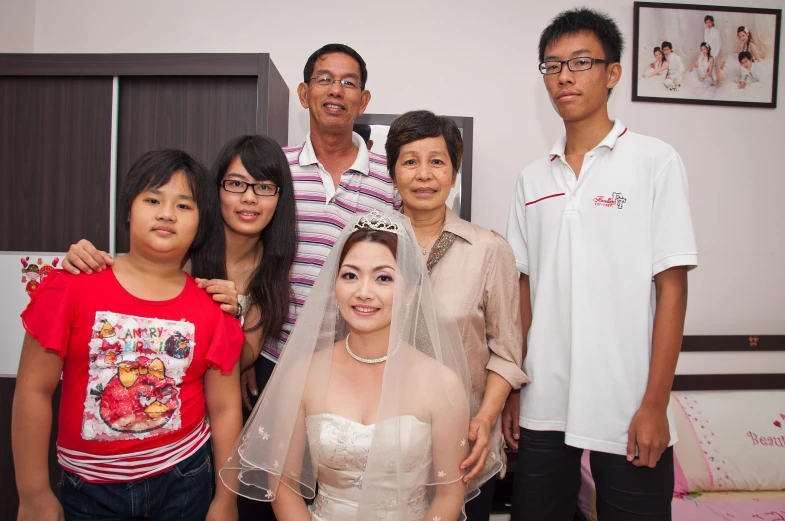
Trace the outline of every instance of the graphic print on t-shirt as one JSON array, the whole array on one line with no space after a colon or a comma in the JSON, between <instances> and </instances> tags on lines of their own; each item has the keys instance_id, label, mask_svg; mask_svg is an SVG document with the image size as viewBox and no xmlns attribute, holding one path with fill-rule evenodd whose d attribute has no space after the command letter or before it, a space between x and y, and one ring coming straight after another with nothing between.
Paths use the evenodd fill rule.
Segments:
<instances>
[{"instance_id":1,"label":"graphic print on t-shirt","mask_svg":"<svg viewBox=\"0 0 785 521\"><path fill-rule=\"evenodd\" d=\"M97 311L89 347L90 366L81 437L86 440L113 441L144 438L174 431L181 427L179 387L193 357L195 327L191 322L154 319Z\"/></svg>"}]
</instances>

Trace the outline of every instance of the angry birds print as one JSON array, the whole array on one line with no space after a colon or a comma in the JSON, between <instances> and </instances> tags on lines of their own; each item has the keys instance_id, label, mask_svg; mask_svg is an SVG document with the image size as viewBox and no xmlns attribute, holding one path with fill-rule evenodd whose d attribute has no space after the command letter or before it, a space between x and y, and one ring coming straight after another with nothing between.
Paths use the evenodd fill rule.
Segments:
<instances>
[{"instance_id":1,"label":"angry birds print","mask_svg":"<svg viewBox=\"0 0 785 521\"><path fill-rule=\"evenodd\" d=\"M190 322L153 319L108 312L98 312L95 317L90 345L90 371L82 430L82 437L89 440L108 441L154 436L179 429L181 424L180 405L180 385L193 357L195 326Z\"/></svg>"}]
</instances>

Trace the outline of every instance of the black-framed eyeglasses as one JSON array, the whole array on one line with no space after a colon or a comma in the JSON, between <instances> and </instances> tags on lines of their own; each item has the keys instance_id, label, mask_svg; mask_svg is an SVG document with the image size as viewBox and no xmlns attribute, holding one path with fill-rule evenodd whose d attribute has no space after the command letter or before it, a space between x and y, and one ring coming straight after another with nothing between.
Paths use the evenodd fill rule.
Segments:
<instances>
[{"instance_id":1,"label":"black-framed eyeglasses","mask_svg":"<svg viewBox=\"0 0 785 521\"><path fill-rule=\"evenodd\" d=\"M226 191L231 193L244 194L251 186L254 193L259 196L273 196L280 192L280 187L268 182L254 183L249 183L242 181L229 179L231 180L225 180L220 183L221 187Z\"/></svg>"},{"instance_id":2,"label":"black-framed eyeglasses","mask_svg":"<svg viewBox=\"0 0 785 521\"><path fill-rule=\"evenodd\" d=\"M604 63L608 64L613 62L609 60L587 57L577 57L567 60L550 60L539 63L539 71L544 75L557 74L561 72L563 64L567 64L569 70L573 72L578 72L588 70L596 63Z\"/></svg>"},{"instance_id":3,"label":"black-framed eyeglasses","mask_svg":"<svg viewBox=\"0 0 785 521\"><path fill-rule=\"evenodd\" d=\"M313 76L310 81L315 83L321 87L331 87L337 81L341 87L351 90L356 90L361 88L361 83L355 79L351 78L340 79L336 79L328 75Z\"/></svg>"}]
</instances>

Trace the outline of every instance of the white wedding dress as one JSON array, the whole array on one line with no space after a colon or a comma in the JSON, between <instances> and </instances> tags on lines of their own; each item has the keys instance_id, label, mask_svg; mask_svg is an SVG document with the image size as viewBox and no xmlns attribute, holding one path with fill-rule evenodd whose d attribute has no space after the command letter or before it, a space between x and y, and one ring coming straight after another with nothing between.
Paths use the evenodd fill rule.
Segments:
<instances>
[{"instance_id":1,"label":"white wedding dress","mask_svg":"<svg viewBox=\"0 0 785 521\"><path fill-rule=\"evenodd\" d=\"M473 407L468 366L457 323L439 315L422 255L407 217L399 213L382 214L375 211L365 214L359 213L349 221L328 256L264 392L220 472L224 486L240 495L259 501L276 501L279 493L293 493L314 501L309 507L311 521L465 521L461 506L478 494L479 486L492 475L488 472L469 484L462 483L465 472L460 467L472 448L467 436ZM378 401L376 424L367 425L348 419L326 405L329 393L336 392L338 401L348 378L340 367L340 357L348 343L350 327L339 310L336 289L344 251L354 251L346 245L354 233L365 241L394 234L398 245L393 252L396 273L387 342L385 363L374 370L360 365L345 366L374 378L381 377L378 387L367 382L365 402Z\"/></svg>"},{"instance_id":2,"label":"white wedding dress","mask_svg":"<svg viewBox=\"0 0 785 521\"><path fill-rule=\"evenodd\" d=\"M703 56L701 56L698 61L698 67L697 69L701 77L702 76L706 75L710 65L710 59ZM716 67L713 67L711 74L703 82L709 82L708 85L713 86L716 82Z\"/></svg>"},{"instance_id":3,"label":"white wedding dress","mask_svg":"<svg viewBox=\"0 0 785 521\"><path fill-rule=\"evenodd\" d=\"M331 413L306 416L306 427L309 443L318 463L318 491L311 509L311 518L315 521L335 521L354 520L363 485L364 472L374 431L376 425L365 425ZM380 481L380 504L372 506L375 514L373 521L399 521L397 510L401 503L406 503L407 520L422 521L428 509L427 485L432 473L431 460L431 424L423 422L410 415L386 421L400 421L401 444L404 456L400 462L396 459L386 462L392 470L387 484L383 476ZM396 481L401 475L406 482L402 488L408 491L408 497L398 499L397 494L402 485ZM403 474L394 474L399 463L403 468Z\"/></svg>"},{"instance_id":4,"label":"white wedding dress","mask_svg":"<svg viewBox=\"0 0 785 521\"><path fill-rule=\"evenodd\" d=\"M690 72L687 81L688 88L694 97L707 99L714 98L716 94L716 65L712 70L711 74L706 77L702 82L699 77L705 76L709 68L709 59L701 55L698 60L697 67Z\"/></svg>"},{"instance_id":5,"label":"white wedding dress","mask_svg":"<svg viewBox=\"0 0 785 521\"><path fill-rule=\"evenodd\" d=\"M638 93L643 96L662 96L665 91L663 84L667 74L667 69L656 74L653 74L654 71L662 66L662 62L655 62L653 67L649 67L645 73L641 75L638 84Z\"/></svg>"}]
</instances>

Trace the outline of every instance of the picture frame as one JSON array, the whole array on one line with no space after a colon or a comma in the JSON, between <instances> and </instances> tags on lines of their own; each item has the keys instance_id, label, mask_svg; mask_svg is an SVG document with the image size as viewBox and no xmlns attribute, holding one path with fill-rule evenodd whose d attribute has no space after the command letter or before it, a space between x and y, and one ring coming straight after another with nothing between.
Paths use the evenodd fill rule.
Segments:
<instances>
[{"instance_id":1,"label":"picture frame","mask_svg":"<svg viewBox=\"0 0 785 521\"><path fill-rule=\"evenodd\" d=\"M710 105L776 108L781 21L782 10L744 7L648 2L634 2L632 85L632 101Z\"/></svg>"}]
</instances>

